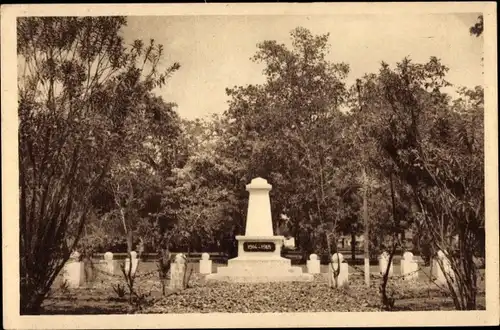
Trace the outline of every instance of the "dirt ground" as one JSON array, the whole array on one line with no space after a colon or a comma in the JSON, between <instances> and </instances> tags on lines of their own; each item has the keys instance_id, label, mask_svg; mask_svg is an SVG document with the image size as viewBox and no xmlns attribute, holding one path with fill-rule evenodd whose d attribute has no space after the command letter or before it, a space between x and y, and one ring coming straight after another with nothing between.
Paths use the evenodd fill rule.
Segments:
<instances>
[{"instance_id":1,"label":"dirt ground","mask_svg":"<svg viewBox=\"0 0 500 330\"><path fill-rule=\"evenodd\" d=\"M198 274L198 263L189 264L194 270L189 289L163 297L160 283L155 272L156 265L153 261L139 264L137 284L138 290L147 297L139 308L130 306L127 296L119 297L112 286L123 281L120 275L110 276L95 270L93 279L80 288L66 290L61 285L61 279L55 282L50 295L44 303L42 314L124 314L131 313L248 312L277 312L322 311L326 312L341 311L381 311L381 305L378 290L379 278L373 277L371 288L365 288L361 267L349 267L349 287L344 289L331 289L326 284L327 266L322 266L322 274L317 275L314 282L306 283L224 284L203 281L205 276ZM399 266L395 265L394 271L395 277L390 287L396 298L394 311L454 310L453 301L429 279L430 268L424 268L420 273L417 281L409 283L398 278ZM478 309L485 309L484 288L484 280L480 278L479 283L480 291L477 298ZM374 274L378 273L378 267L372 266L370 271ZM221 265L213 264L214 271Z\"/></svg>"}]
</instances>

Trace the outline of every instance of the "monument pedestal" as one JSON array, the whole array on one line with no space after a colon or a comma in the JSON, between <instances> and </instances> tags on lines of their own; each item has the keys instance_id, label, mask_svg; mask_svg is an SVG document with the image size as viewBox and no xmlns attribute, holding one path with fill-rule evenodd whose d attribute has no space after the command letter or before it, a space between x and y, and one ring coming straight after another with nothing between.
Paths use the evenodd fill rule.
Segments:
<instances>
[{"instance_id":1,"label":"monument pedestal","mask_svg":"<svg viewBox=\"0 0 500 330\"><path fill-rule=\"evenodd\" d=\"M235 236L238 243L238 257L228 260L228 267L218 267L217 272L206 276L206 280L219 280L229 282L269 282L292 281L313 281L313 275L309 274L304 274L301 267L295 267L291 265L291 260L281 257L281 250L284 240L284 236L274 236L272 231L271 212L268 192L270 191L271 187L266 180L260 178L256 178L246 187L250 193L246 229L246 235L242 236Z\"/></svg>"}]
</instances>

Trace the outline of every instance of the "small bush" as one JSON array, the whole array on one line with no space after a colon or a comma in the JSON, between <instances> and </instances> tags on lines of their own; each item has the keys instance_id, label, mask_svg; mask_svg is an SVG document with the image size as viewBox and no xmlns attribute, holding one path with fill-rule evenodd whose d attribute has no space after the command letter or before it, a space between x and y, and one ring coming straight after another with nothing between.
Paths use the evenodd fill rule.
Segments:
<instances>
[{"instance_id":1,"label":"small bush","mask_svg":"<svg viewBox=\"0 0 500 330\"><path fill-rule=\"evenodd\" d=\"M63 294L64 292L64 294L69 292L69 284L67 280L65 278L59 285L59 289Z\"/></svg>"},{"instance_id":2,"label":"small bush","mask_svg":"<svg viewBox=\"0 0 500 330\"><path fill-rule=\"evenodd\" d=\"M112 287L114 291L118 296L118 297L122 298L124 297L126 293L126 289L125 285L119 283L115 285L112 284Z\"/></svg>"}]
</instances>

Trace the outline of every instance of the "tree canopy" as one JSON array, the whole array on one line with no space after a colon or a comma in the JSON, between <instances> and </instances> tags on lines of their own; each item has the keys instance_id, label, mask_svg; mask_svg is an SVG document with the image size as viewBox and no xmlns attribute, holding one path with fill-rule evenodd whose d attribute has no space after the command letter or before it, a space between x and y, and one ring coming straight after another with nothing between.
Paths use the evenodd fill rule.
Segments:
<instances>
[{"instance_id":1,"label":"tree canopy","mask_svg":"<svg viewBox=\"0 0 500 330\"><path fill-rule=\"evenodd\" d=\"M403 249L446 251L460 280L448 286L458 309L472 309L475 305L475 277L473 256L484 254L484 194L483 87L459 88L457 98L444 93L448 69L436 56L421 64L405 58L393 66L382 62L379 71L359 77L352 86L346 82L350 65L329 61L329 34L315 36L304 27L291 30L291 48L270 39L259 43L252 61L263 64L264 83L227 88L228 109L208 119L185 120L178 114L176 103L154 95L181 66L175 62L161 72L159 63L164 56L164 48L153 40L126 45L119 33L126 23L123 17L62 18L22 18L18 19L20 192L21 305L24 312L35 312L72 251L80 248L90 253L112 249L132 251L141 241L149 252L164 250L191 251L224 251L236 255L235 235L244 233L247 201L246 184L259 175L272 183L271 202L275 234L295 237L298 249L305 255L336 252L338 239L343 235L359 235L363 229L362 212L363 196L367 196L371 254L381 253L396 236ZM479 37L483 31L482 15L469 32ZM414 231L413 248L405 240L406 231Z\"/></svg>"}]
</instances>

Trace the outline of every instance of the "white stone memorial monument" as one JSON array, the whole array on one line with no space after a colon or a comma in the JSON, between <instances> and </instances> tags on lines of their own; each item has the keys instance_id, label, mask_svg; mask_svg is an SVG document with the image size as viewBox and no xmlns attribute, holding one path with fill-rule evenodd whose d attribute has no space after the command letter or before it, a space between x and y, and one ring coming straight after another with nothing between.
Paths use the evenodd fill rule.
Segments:
<instances>
[{"instance_id":1,"label":"white stone memorial monument","mask_svg":"<svg viewBox=\"0 0 500 330\"><path fill-rule=\"evenodd\" d=\"M217 272L206 276L206 280L220 280L230 282L268 282L291 281L313 281L313 275L309 274L304 274L301 267L291 266L291 260L281 257L281 250L284 240L284 236L274 236L273 232L269 191L273 188L265 179L259 178L255 178L246 186L249 196L245 235L235 237L238 242L238 257L228 260L228 267L218 267Z\"/></svg>"}]
</instances>

